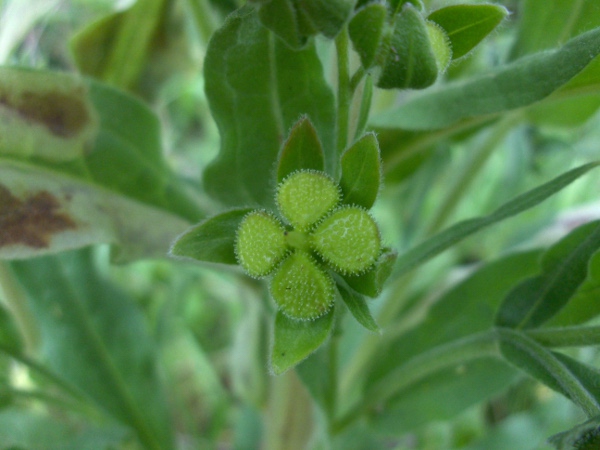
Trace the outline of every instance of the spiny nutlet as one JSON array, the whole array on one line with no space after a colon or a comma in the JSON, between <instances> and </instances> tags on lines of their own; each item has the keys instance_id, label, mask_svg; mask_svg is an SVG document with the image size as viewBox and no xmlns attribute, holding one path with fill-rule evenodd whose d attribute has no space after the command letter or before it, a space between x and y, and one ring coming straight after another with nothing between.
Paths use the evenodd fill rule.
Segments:
<instances>
[{"instance_id":1,"label":"spiny nutlet","mask_svg":"<svg viewBox=\"0 0 600 450\"><path fill-rule=\"evenodd\" d=\"M260 278L269 275L288 252L284 236L285 229L281 223L271 214L263 210L257 210L249 213L243 218L238 228L235 243L235 252L238 262L251 277Z\"/></svg>"},{"instance_id":2,"label":"spiny nutlet","mask_svg":"<svg viewBox=\"0 0 600 450\"><path fill-rule=\"evenodd\" d=\"M307 252L300 250L296 250L278 267L270 283L271 294L281 311L289 317L298 320L313 320L325 314L333 306L335 285L332 277L317 264Z\"/></svg>"},{"instance_id":3,"label":"spiny nutlet","mask_svg":"<svg viewBox=\"0 0 600 450\"><path fill-rule=\"evenodd\" d=\"M315 223L335 207L340 202L341 196L340 188L330 176L323 172L312 170L301 170L291 174L282 181L277 188L276 201L279 209L284 218L298 231L307 231Z\"/></svg>"},{"instance_id":4,"label":"spiny nutlet","mask_svg":"<svg viewBox=\"0 0 600 450\"><path fill-rule=\"evenodd\" d=\"M381 241L377 224L367 211L360 207L354 206L345 206L337 209L317 224L311 236L311 242L316 252L330 265L338 272L343 274L354 275L362 273L374 264L381 252Z\"/></svg>"}]
</instances>

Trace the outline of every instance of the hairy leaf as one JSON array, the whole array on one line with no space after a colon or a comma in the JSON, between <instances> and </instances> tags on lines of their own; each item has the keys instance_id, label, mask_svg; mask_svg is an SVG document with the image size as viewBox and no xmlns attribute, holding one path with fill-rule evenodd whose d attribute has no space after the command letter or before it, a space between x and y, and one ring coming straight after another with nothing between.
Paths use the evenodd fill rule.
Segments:
<instances>
[{"instance_id":1,"label":"hairy leaf","mask_svg":"<svg viewBox=\"0 0 600 450\"><path fill-rule=\"evenodd\" d=\"M252 209L247 208L242 209L236 209L219 214L208 219L201 223L190 228L175 241L170 251L171 256L189 258L199 261L232 265L237 264L234 247L237 230L242 220Z\"/></svg>"},{"instance_id":2,"label":"hairy leaf","mask_svg":"<svg viewBox=\"0 0 600 450\"><path fill-rule=\"evenodd\" d=\"M333 322L334 312L333 307L327 314L314 320L308 321L300 321L291 319L282 313L278 312L275 319L273 341L271 353L271 369L274 374L278 375L283 373L303 360L321 346L330 333Z\"/></svg>"},{"instance_id":3,"label":"hairy leaf","mask_svg":"<svg viewBox=\"0 0 600 450\"><path fill-rule=\"evenodd\" d=\"M210 194L224 203L234 206L260 205L272 206L275 177L273 171L282 141L293 124L303 115L310 119L317 131L325 152L327 167L333 167L334 111L333 94L323 78L322 68L313 44L308 45L301 51L293 51L263 27L251 8L242 8L228 18L223 27L215 33L208 48L205 63L206 91L212 113L221 133L221 147L219 155L205 171L205 187Z\"/></svg>"},{"instance_id":4,"label":"hairy leaf","mask_svg":"<svg viewBox=\"0 0 600 450\"><path fill-rule=\"evenodd\" d=\"M503 19L507 16L508 12L505 8L499 5L485 4L476 5L466 4L460 4L441 8L432 12L427 18L439 25L447 32L452 48L452 58L457 59L465 55L472 50L475 46L498 26Z\"/></svg>"},{"instance_id":5,"label":"hairy leaf","mask_svg":"<svg viewBox=\"0 0 600 450\"><path fill-rule=\"evenodd\" d=\"M342 156L341 161L342 173L340 184L343 194L342 201L347 204L354 204L369 209L373 206L379 192L381 180L381 169L379 148L376 136L370 132L354 143Z\"/></svg>"},{"instance_id":6,"label":"hairy leaf","mask_svg":"<svg viewBox=\"0 0 600 450\"><path fill-rule=\"evenodd\" d=\"M355 319L364 327L368 330L374 332L378 332L381 330L372 316L365 298L359 294L351 291L338 283L338 289L344 302Z\"/></svg>"},{"instance_id":7,"label":"hairy leaf","mask_svg":"<svg viewBox=\"0 0 600 450\"><path fill-rule=\"evenodd\" d=\"M277 171L277 182L279 183L290 174L298 170L307 169L322 171L324 170L324 156L323 149L318 137L317 132L309 119L305 117L299 120L292 128L279 156Z\"/></svg>"}]
</instances>

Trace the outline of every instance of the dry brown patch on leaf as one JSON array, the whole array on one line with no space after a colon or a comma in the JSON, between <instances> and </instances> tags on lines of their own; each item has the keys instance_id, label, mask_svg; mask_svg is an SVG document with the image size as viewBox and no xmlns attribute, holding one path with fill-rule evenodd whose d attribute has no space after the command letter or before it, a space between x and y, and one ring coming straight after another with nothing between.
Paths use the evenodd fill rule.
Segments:
<instances>
[{"instance_id":1,"label":"dry brown patch on leaf","mask_svg":"<svg viewBox=\"0 0 600 450\"><path fill-rule=\"evenodd\" d=\"M60 204L54 195L46 191L41 191L23 200L16 197L4 186L0 184L0 247L20 244L36 248L45 248L49 246L52 235L62 231L76 228L76 223L69 215L60 212Z\"/></svg>"},{"instance_id":2,"label":"dry brown patch on leaf","mask_svg":"<svg viewBox=\"0 0 600 450\"><path fill-rule=\"evenodd\" d=\"M75 92L70 95L58 92L37 93L33 92L25 92L15 99L0 95L0 105L15 112L23 120L39 124L47 128L52 134L64 138L68 138L77 135L91 120L89 113L83 101Z\"/></svg>"}]
</instances>

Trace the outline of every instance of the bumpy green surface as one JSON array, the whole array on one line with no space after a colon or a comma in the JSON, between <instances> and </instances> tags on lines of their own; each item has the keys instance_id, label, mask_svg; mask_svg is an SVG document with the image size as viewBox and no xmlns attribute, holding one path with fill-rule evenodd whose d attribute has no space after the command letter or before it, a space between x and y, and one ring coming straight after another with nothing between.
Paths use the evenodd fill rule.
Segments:
<instances>
[{"instance_id":1,"label":"bumpy green surface","mask_svg":"<svg viewBox=\"0 0 600 450\"><path fill-rule=\"evenodd\" d=\"M289 176L279 185L276 199L280 211L287 221L296 229L300 231L306 231L329 211L333 209L340 201L341 194L338 186L329 176L322 172L306 170L296 172Z\"/></svg>"},{"instance_id":2,"label":"bumpy green surface","mask_svg":"<svg viewBox=\"0 0 600 450\"><path fill-rule=\"evenodd\" d=\"M250 275L254 277L263 277L270 273L286 254L287 248L284 238L284 229L277 219L265 211L253 211L246 216L239 226L235 246L236 256L240 264L246 271Z\"/></svg>"},{"instance_id":3,"label":"bumpy green surface","mask_svg":"<svg viewBox=\"0 0 600 450\"><path fill-rule=\"evenodd\" d=\"M369 268L376 260L379 255L381 247L379 232L376 224L372 217L364 210L358 207L345 207L339 209L323 220L317 227L312 235L312 242L315 249L321 256L339 272L346 274L357 274Z\"/></svg>"},{"instance_id":4,"label":"bumpy green surface","mask_svg":"<svg viewBox=\"0 0 600 450\"><path fill-rule=\"evenodd\" d=\"M331 276L321 269L308 253L298 250L288 257L277 270L272 280L270 288L272 296L282 312L292 318L302 320L309 320L317 318L324 314L331 308L334 298L334 282Z\"/></svg>"}]
</instances>

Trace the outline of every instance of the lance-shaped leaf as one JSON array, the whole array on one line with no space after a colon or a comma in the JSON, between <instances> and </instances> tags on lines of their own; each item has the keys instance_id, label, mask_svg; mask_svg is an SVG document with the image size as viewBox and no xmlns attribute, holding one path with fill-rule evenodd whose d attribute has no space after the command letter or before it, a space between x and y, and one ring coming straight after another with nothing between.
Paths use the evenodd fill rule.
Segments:
<instances>
[{"instance_id":1,"label":"lance-shaped leaf","mask_svg":"<svg viewBox=\"0 0 600 450\"><path fill-rule=\"evenodd\" d=\"M207 168L204 179L206 189L211 195L225 203L234 206L258 204L273 206L273 191L275 179L273 171L282 142L291 127L303 115L309 117L318 133L326 155L326 166L333 167L335 153L333 148L334 130L334 103L333 94L324 79L321 64L312 43L299 51L293 51L261 25L253 9L244 7L229 17L222 28L211 39L205 61L206 92L211 110L221 136L220 154Z\"/></svg>"},{"instance_id":2,"label":"lance-shaped leaf","mask_svg":"<svg viewBox=\"0 0 600 450\"><path fill-rule=\"evenodd\" d=\"M369 209L373 206L379 192L381 179L381 168L379 148L375 134L369 133L353 144L342 156L341 160L342 174L340 182L340 186L343 194L342 202L348 204L354 204Z\"/></svg>"},{"instance_id":3,"label":"lance-shaped leaf","mask_svg":"<svg viewBox=\"0 0 600 450\"><path fill-rule=\"evenodd\" d=\"M428 17L428 19L440 25L446 32L450 41L452 49L452 58L457 59L465 55L469 52L501 23L504 18L508 15L508 11L502 6L489 4L474 5L466 4L461 4L444 7L432 12Z\"/></svg>"},{"instance_id":4,"label":"lance-shaped leaf","mask_svg":"<svg viewBox=\"0 0 600 450\"><path fill-rule=\"evenodd\" d=\"M301 321L291 319L282 313L278 312L275 320L273 342L271 352L271 369L275 375L281 374L300 362L316 350L326 340L330 333L333 322L334 314L333 308L325 315L312 321Z\"/></svg>"},{"instance_id":5,"label":"lance-shaped leaf","mask_svg":"<svg viewBox=\"0 0 600 450\"><path fill-rule=\"evenodd\" d=\"M398 276L407 272L435 256L469 236L493 224L511 217L535 206L554 194L558 192L599 164L594 162L579 167L565 173L544 184L514 198L501 206L489 215L460 222L439 233L405 253L398 259L393 275Z\"/></svg>"},{"instance_id":6,"label":"lance-shaped leaf","mask_svg":"<svg viewBox=\"0 0 600 450\"><path fill-rule=\"evenodd\" d=\"M496 325L513 328L531 328L539 326L546 322L565 306L586 278L589 260L600 247L600 222L593 222L578 228L549 249L544 255L542 261L542 273L519 284L508 294L500 308L496 320Z\"/></svg>"},{"instance_id":7,"label":"lance-shaped leaf","mask_svg":"<svg viewBox=\"0 0 600 450\"><path fill-rule=\"evenodd\" d=\"M26 293L41 335L40 356L48 370L65 384L74 387L117 421L133 429L143 446L150 449L174 449L167 405L160 374L156 364L157 349L151 337L143 315L131 298L96 273L91 250L82 250L57 256L50 256L11 263L12 268Z\"/></svg>"},{"instance_id":8,"label":"lance-shaped leaf","mask_svg":"<svg viewBox=\"0 0 600 450\"><path fill-rule=\"evenodd\" d=\"M100 243L115 244L120 259L131 259L143 256L163 256L175 236L183 231L190 221L197 221L202 215L162 158L159 123L155 115L137 100L107 86L66 74L3 67L0 71L0 85L6 90L14 88L12 100L1 107L5 123L14 125L4 130L0 142L0 258L22 258ZM15 139L22 141L22 145L12 145ZM23 85L18 79L28 81Z\"/></svg>"},{"instance_id":9,"label":"lance-shaped leaf","mask_svg":"<svg viewBox=\"0 0 600 450\"><path fill-rule=\"evenodd\" d=\"M364 327L368 330L374 332L380 332L380 329L372 315L365 299L362 295L351 291L344 286L338 283L338 289L342 298L342 299L355 319Z\"/></svg>"},{"instance_id":10,"label":"lance-shaped leaf","mask_svg":"<svg viewBox=\"0 0 600 450\"><path fill-rule=\"evenodd\" d=\"M400 14L396 16L392 33L388 38L384 38L384 44L386 51L385 59L382 64L382 69L377 82L377 86L384 89L391 89L395 88L404 89L422 89L431 85L435 82L438 74L438 66L435 53L430 43L428 30L426 22L422 15L408 2Z\"/></svg>"},{"instance_id":11,"label":"lance-shaped leaf","mask_svg":"<svg viewBox=\"0 0 600 450\"><path fill-rule=\"evenodd\" d=\"M237 264L235 253L235 241L238 228L243 219L252 209L249 208L231 210L212 217L192 227L176 239L170 251L171 256L177 257L188 258L203 262L233 265Z\"/></svg>"},{"instance_id":12,"label":"lance-shaped leaf","mask_svg":"<svg viewBox=\"0 0 600 450\"><path fill-rule=\"evenodd\" d=\"M559 49L530 56L481 75L459 82L446 84L426 92L416 94L394 110L382 113L372 118L371 125L386 128L400 128L410 130L430 130L448 127L469 119L485 118L489 119L500 113L526 106L543 99L563 85L580 72L600 53L600 27L572 39Z\"/></svg>"},{"instance_id":13,"label":"lance-shaped leaf","mask_svg":"<svg viewBox=\"0 0 600 450\"><path fill-rule=\"evenodd\" d=\"M279 183L290 174L298 170L305 169L310 169L320 171L324 171L324 155L321 143L314 127L307 117L303 117L292 128L279 156L277 171L277 182Z\"/></svg>"}]
</instances>

